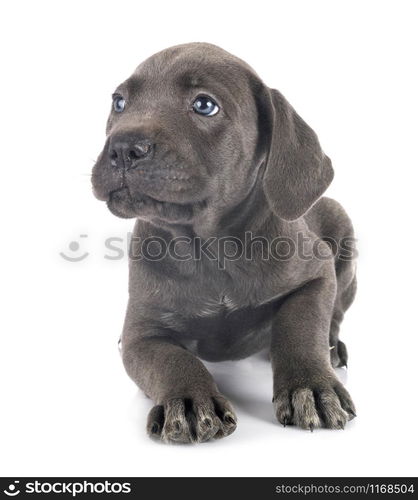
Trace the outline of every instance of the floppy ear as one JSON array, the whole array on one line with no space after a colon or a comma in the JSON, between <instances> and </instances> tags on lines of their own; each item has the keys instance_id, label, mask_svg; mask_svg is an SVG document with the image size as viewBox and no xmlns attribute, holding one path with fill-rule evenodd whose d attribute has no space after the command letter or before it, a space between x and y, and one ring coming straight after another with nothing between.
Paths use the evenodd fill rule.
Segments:
<instances>
[{"instance_id":1,"label":"floppy ear","mask_svg":"<svg viewBox=\"0 0 418 500\"><path fill-rule=\"evenodd\" d=\"M302 216L317 200L325 191L333 179L333 168L330 160L322 151L317 137L314 131L307 125L286 100L277 90L264 88L264 99L263 110L267 115L270 131L265 173L263 182L265 194L272 209L278 216L286 220L294 220Z\"/></svg>"}]
</instances>

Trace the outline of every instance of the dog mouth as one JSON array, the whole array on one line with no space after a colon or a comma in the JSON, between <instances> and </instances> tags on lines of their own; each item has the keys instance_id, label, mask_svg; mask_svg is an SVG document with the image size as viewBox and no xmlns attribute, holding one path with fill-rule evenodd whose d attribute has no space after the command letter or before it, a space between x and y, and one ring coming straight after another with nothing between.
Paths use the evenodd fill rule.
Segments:
<instances>
[{"instance_id":1,"label":"dog mouth","mask_svg":"<svg viewBox=\"0 0 418 500\"><path fill-rule=\"evenodd\" d=\"M126 186L110 192L107 204L110 211L115 215L122 218L131 218L158 219L170 222L185 222L189 221L206 206L205 200L191 203L177 203L169 201L160 200L145 194L141 194L137 196L133 197Z\"/></svg>"}]
</instances>

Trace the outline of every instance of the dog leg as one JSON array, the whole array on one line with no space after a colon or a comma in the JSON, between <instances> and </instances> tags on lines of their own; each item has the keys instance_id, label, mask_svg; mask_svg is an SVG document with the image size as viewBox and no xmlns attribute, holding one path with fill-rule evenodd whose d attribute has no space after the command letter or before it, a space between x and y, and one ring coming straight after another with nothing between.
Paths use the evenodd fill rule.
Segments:
<instances>
[{"instance_id":1,"label":"dog leg","mask_svg":"<svg viewBox=\"0 0 418 500\"><path fill-rule=\"evenodd\" d=\"M351 262L344 262L336 267L337 279L338 287L330 329L330 337L329 341L331 350L331 362L334 367L338 367L347 366L348 358L347 349L345 345L339 338L340 325L344 317L345 312L353 302L356 291L356 279L353 267Z\"/></svg>"},{"instance_id":2,"label":"dog leg","mask_svg":"<svg viewBox=\"0 0 418 500\"><path fill-rule=\"evenodd\" d=\"M202 363L191 353L168 337L158 337L154 336L125 342L122 336L122 354L124 365L129 375L137 384L156 404L151 410L148 416L147 430L150 436L169 442L184 443L201 442L224 437L232 433L236 427L236 417L231 405L225 397L220 394L212 377Z\"/></svg>"},{"instance_id":3,"label":"dog leg","mask_svg":"<svg viewBox=\"0 0 418 500\"><path fill-rule=\"evenodd\" d=\"M320 278L309 283L289 297L280 307L273 327L271 353L274 381L274 395L273 399L277 418L283 425L294 424L306 429L313 429L321 426L335 429L344 428L346 422L355 416L355 409L349 394L336 377L330 362L329 347L329 331L335 297L335 279Z\"/></svg>"}]
</instances>

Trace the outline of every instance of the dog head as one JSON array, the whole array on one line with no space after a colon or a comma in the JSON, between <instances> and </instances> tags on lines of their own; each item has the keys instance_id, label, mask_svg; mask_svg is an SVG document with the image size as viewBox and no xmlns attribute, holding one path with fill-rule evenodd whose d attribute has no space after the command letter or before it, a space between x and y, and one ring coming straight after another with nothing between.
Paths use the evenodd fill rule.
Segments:
<instances>
[{"instance_id":1,"label":"dog head","mask_svg":"<svg viewBox=\"0 0 418 500\"><path fill-rule=\"evenodd\" d=\"M279 92L267 88L256 74L246 63L215 46L201 43L193 43L170 48L154 55L139 66L130 78L120 85L113 94L112 107L108 121L106 143L93 169L92 182L96 197L107 202L109 209L120 217L137 217L165 224L189 223L208 212L224 214L242 204L256 188L261 190L263 198L277 216L289 220L297 219L319 198L332 180L333 173L330 161L322 152L315 134L296 113Z\"/></svg>"}]
</instances>

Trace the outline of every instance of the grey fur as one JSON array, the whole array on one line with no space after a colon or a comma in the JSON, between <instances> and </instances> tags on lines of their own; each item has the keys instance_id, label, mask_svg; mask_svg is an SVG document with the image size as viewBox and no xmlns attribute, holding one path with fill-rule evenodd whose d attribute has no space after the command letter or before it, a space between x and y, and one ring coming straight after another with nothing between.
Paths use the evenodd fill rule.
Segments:
<instances>
[{"instance_id":1,"label":"grey fur","mask_svg":"<svg viewBox=\"0 0 418 500\"><path fill-rule=\"evenodd\" d=\"M251 259L224 260L224 269L217 264L225 256L215 249L215 259L177 260L169 255L158 261L132 258L130 264L129 302L122 336L122 358L128 374L156 404L148 416L148 433L167 442L198 442L229 435L236 427L236 417L230 403L221 395L210 373L198 358L212 361L243 358L269 346L273 373L273 399L278 420L285 425L293 423L309 430L319 426L341 429L355 414L353 402L331 368L347 364L347 350L339 338L339 326L355 295L355 272L352 259L341 259L340 248L334 249L324 239L353 238L351 222L339 203L321 196L333 178L332 164L321 149L316 135L278 91L269 89L246 63L213 45L197 43L168 48L146 60L117 90L127 101L123 113L110 112L106 143L93 170L92 181L95 194L118 216L136 218L131 253L138 256L141 241L153 235L168 243L176 237L243 237L247 230L270 241L278 237L294 240L302 233L309 259L296 254L287 260L265 260L256 248ZM138 141L142 157L117 169L108 157L116 141ZM191 103L198 94L211 95L221 107L218 115L205 118L193 112ZM190 242L183 240L180 245L183 252L192 251ZM314 246L326 257L319 259Z\"/></svg>"}]
</instances>

